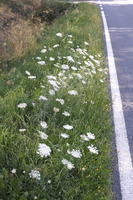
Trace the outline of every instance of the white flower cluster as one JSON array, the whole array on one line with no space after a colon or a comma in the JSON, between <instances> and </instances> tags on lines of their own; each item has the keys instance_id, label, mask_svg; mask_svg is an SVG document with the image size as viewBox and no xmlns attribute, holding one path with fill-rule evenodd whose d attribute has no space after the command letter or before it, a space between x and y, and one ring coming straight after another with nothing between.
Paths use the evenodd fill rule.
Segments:
<instances>
[{"instance_id":1,"label":"white flower cluster","mask_svg":"<svg viewBox=\"0 0 133 200\"><path fill-rule=\"evenodd\" d=\"M29 174L30 178L37 179L35 180L40 180L41 178L40 172L37 170L31 170L31 172Z\"/></svg>"},{"instance_id":2,"label":"white flower cluster","mask_svg":"<svg viewBox=\"0 0 133 200\"><path fill-rule=\"evenodd\" d=\"M27 107L27 104L25 103L21 103L17 105L17 107L23 109Z\"/></svg>"},{"instance_id":3,"label":"white flower cluster","mask_svg":"<svg viewBox=\"0 0 133 200\"><path fill-rule=\"evenodd\" d=\"M41 121L40 123L41 127L45 129L49 127L48 126L46 122L45 121Z\"/></svg>"},{"instance_id":4,"label":"white flower cluster","mask_svg":"<svg viewBox=\"0 0 133 200\"><path fill-rule=\"evenodd\" d=\"M81 139L85 141L88 141L92 139L93 141L95 139L95 135L89 132L90 133L88 133L85 135L80 135Z\"/></svg>"},{"instance_id":5,"label":"white flower cluster","mask_svg":"<svg viewBox=\"0 0 133 200\"><path fill-rule=\"evenodd\" d=\"M63 159L62 162L70 171L72 168L75 168L73 164L69 161L67 159Z\"/></svg>"},{"instance_id":6,"label":"white flower cluster","mask_svg":"<svg viewBox=\"0 0 133 200\"><path fill-rule=\"evenodd\" d=\"M69 135L65 133L61 133L61 137L66 139L70 137Z\"/></svg>"},{"instance_id":7,"label":"white flower cluster","mask_svg":"<svg viewBox=\"0 0 133 200\"><path fill-rule=\"evenodd\" d=\"M59 51L62 41L66 39L61 32L56 33L56 38L59 42L52 45L48 47L44 46L39 52L41 56L37 56L35 59L37 66L41 65L40 67L50 63L50 66L54 67L58 73L56 76L50 74L46 76L47 80L47 84L45 86L45 82L40 83L42 93L38 95L38 99L42 102L39 104L44 105L48 103L49 99L54 99L55 105L59 105L57 107L53 106L52 110L54 117L58 117L59 114L64 120L70 120L70 115L72 118L72 113L69 111L67 106L63 111L63 105L67 105L67 100L65 100L59 96L59 92L62 88L66 88L66 92L69 99L73 98L77 98L79 94L79 90L76 90L75 87L71 88L69 81L73 80L73 79L79 82L83 85L88 84L88 77L94 78L93 77L99 70L99 73L108 73L100 67L100 61L95 56L89 55L86 48L88 48L89 44L86 40L84 43L84 48L80 48L78 45L75 49L73 41L72 42L73 36L71 35L67 35L67 47L68 45L71 53L66 56L61 56L59 52L56 57L51 57L55 55L49 52L55 52ZM52 152L51 148L47 144L39 143L36 152L41 158L46 158L50 156ZM51 137L45 133L44 130L48 129L50 125L45 121L40 121L40 130L37 131L39 135L39 139L42 141L46 140ZM67 151L67 156L72 156L72 159L77 158L79 159L83 156L82 151L78 148L72 149L69 143L66 143L69 149ZM85 143L95 139L95 134L88 132L85 134L80 135L80 141L85 142ZM40 172L37 170L32 170L29 174L30 177L39 181L41 178ZM59 133L59 139L64 142L65 141L69 141L71 138L71 134L65 133ZM62 159L61 163L70 170L76 167L71 162L66 159ZM63 132L71 132L74 128L69 121L67 125L65 122L62 128L66 130ZM28 77L28 79L33 80L38 78L38 76L32 75L33 74L26 69L25 73ZM98 154L97 148L92 145L86 146L90 152L94 154ZM24 110L28 105L25 103L18 103L17 107ZM20 128L19 133L27 131L25 128ZM102 83L104 82L104 78L101 76L99 81ZM32 105L34 106L38 103L32 101ZM16 172L14 168L11 172L15 174ZM61 151L61 148L58 148L58 151ZM95 103L91 100L92 105ZM98 55L99 59L102 55ZM87 101L83 102L87 104ZM49 180L49 184L52 182Z\"/></svg>"},{"instance_id":8,"label":"white flower cluster","mask_svg":"<svg viewBox=\"0 0 133 200\"><path fill-rule=\"evenodd\" d=\"M66 152L76 158L81 158L82 156L82 152L81 154L80 150L76 150L74 149L71 151L69 150Z\"/></svg>"},{"instance_id":9,"label":"white flower cluster","mask_svg":"<svg viewBox=\"0 0 133 200\"><path fill-rule=\"evenodd\" d=\"M91 145L87 147L90 151L91 153L98 154L98 152L97 148L92 145Z\"/></svg>"},{"instance_id":10,"label":"white flower cluster","mask_svg":"<svg viewBox=\"0 0 133 200\"><path fill-rule=\"evenodd\" d=\"M51 151L50 147L45 144L41 144L41 142L38 147L37 154L39 154L43 159L43 157L47 157L50 156L51 152Z\"/></svg>"}]
</instances>

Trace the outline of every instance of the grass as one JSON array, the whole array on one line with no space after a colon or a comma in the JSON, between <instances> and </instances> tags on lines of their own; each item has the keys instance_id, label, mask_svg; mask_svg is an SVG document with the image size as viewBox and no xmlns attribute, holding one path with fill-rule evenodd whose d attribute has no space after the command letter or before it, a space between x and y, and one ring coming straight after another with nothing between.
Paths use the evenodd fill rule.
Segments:
<instances>
[{"instance_id":1,"label":"grass","mask_svg":"<svg viewBox=\"0 0 133 200\"><path fill-rule=\"evenodd\" d=\"M111 191L110 175L111 171L110 166L110 132L111 130L109 116L110 109L106 86L107 72L104 63L102 37L102 27L98 9L93 5L81 4L75 6L75 9L70 11L45 30L42 38L39 42L40 46L38 50L29 53L19 60L10 62L8 66L2 74L1 78L0 119L0 147L1 151L0 158L0 198L4 200L30 200L34 199L43 200L110 200L112 196ZM45 149L43 156L39 155L39 144L46 144ZM93 139L84 136L82 140L80 135L85 135L91 131ZM41 61L45 61L46 65L40 65L37 57L41 57ZM64 129L63 125L71 125L71 130ZM40 122L46 122L48 128L41 126ZM78 151L74 152L79 158L74 157L71 152L73 149ZM69 138L63 138L60 133L66 133ZM63 116L64 111L70 112L70 116ZM87 148L94 144L93 153ZM63 159L66 159L71 163L67 164L62 163ZM25 108L19 108L20 104L25 102ZM47 97L46 101L40 100L40 96ZM74 95L67 94L72 90L75 91ZM40 52L43 48L47 50L44 54ZM55 94L50 95L50 90L54 90ZM43 132L44 139L40 135L39 131ZM62 71L61 67L70 68ZM52 47L57 44L60 45L55 48ZM61 99L62 104L56 100ZM55 33L61 33L58 37ZM83 141L85 137L89 141Z\"/></svg>"}]
</instances>

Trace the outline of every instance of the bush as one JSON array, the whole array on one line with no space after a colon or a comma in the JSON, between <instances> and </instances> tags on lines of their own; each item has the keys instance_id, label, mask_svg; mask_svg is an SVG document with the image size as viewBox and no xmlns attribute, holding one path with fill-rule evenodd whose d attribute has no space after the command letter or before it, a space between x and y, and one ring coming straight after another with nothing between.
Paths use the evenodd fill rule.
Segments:
<instances>
[{"instance_id":1,"label":"bush","mask_svg":"<svg viewBox=\"0 0 133 200\"><path fill-rule=\"evenodd\" d=\"M43 1L42 6L42 7L37 14L37 16L39 16L43 22L44 21L50 22L57 17L61 15L60 14L65 12L68 8L72 7L72 5L68 3L63 2L59 2L53 1L51 4L51 1Z\"/></svg>"}]
</instances>

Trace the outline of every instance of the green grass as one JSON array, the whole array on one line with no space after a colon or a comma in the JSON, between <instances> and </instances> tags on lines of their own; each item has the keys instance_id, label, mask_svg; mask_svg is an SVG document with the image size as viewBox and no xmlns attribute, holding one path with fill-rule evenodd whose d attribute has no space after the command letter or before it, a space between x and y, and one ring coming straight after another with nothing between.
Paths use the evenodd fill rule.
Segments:
<instances>
[{"instance_id":1,"label":"green grass","mask_svg":"<svg viewBox=\"0 0 133 200\"><path fill-rule=\"evenodd\" d=\"M1 151L0 156L0 198L4 200L31 200L35 199L42 200L111 200L110 176L111 172L110 161L110 135L111 129L109 117L110 109L106 83L107 73L104 63L102 37L102 26L98 8L92 5L84 4L76 5L74 9L59 19L51 26L44 31L44 36L40 42L40 47L38 50L28 54L20 60L10 62L7 68L2 74L1 78L0 119L0 147ZM42 157L37 153L39 142L49 146L51 150L49 157ZM48 82L48 75L54 75L59 88L53 96L49 94L49 90L54 88ZM95 134L95 140L82 141L80 135L86 135L87 131ZM66 151L73 149L78 150L82 153L82 158L75 158ZM31 170L37 170L40 174L40 180L30 177ZM63 158L69 161L75 166L70 170L62 162ZM94 145L98 151L98 154L90 152L87 146ZM44 131L48 136L47 140L41 139L38 131ZM36 57L39 56L46 62L46 65L39 65ZM43 129L39 123L44 120L48 125L48 129ZM68 124L74 127L72 130L65 130L62 126ZM63 72L61 68L62 64L68 65L70 69ZM35 79L29 79L25 71L29 72L37 78ZM71 90L76 90L79 94L74 96L67 93ZM69 138L65 139L61 137L60 133L65 133L69 134ZM45 44L47 51L45 54L39 53ZM21 103L26 103L27 107L23 109L17 107ZM38 100L41 95L48 97L47 101ZM66 102L62 105L56 101L57 98L62 99ZM72 56L74 62L67 61L66 56ZM70 116L65 116L61 114L65 111L69 112ZM63 37L55 36L58 32L62 33ZM59 112L53 112L54 107L59 108ZM87 66L86 61L91 62L91 66ZM26 132L20 132L19 129L26 129ZM54 44L59 44L59 47L53 48ZM82 49L82 54L77 51L78 48ZM76 67L77 71L72 70L72 66ZM49 57L56 58L50 62ZM89 45L83 43L88 41ZM72 40L72 44L67 42ZM72 35L71 39L68 35Z\"/></svg>"}]
</instances>

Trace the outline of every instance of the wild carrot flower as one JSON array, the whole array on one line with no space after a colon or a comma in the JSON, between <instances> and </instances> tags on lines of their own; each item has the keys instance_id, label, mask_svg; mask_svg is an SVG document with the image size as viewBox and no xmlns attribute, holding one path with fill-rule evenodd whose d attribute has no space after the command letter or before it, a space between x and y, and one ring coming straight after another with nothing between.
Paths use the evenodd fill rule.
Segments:
<instances>
[{"instance_id":1,"label":"wild carrot flower","mask_svg":"<svg viewBox=\"0 0 133 200\"><path fill-rule=\"evenodd\" d=\"M51 152L51 151L50 147L45 144L41 144L41 142L38 147L37 154L38 154L42 157L46 157L50 156Z\"/></svg>"},{"instance_id":2,"label":"wild carrot flower","mask_svg":"<svg viewBox=\"0 0 133 200\"><path fill-rule=\"evenodd\" d=\"M76 75L78 79L82 79L83 78L81 74L77 73Z\"/></svg>"},{"instance_id":3,"label":"wild carrot flower","mask_svg":"<svg viewBox=\"0 0 133 200\"><path fill-rule=\"evenodd\" d=\"M17 105L18 108L22 108L23 109L27 107L27 104L25 103L21 103Z\"/></svg>"},{"instance_id":4,"label":"wild carrot flower","mask_svg":"<svg viewBox=\"0 0 133 200\"><path fill-rule=\"evenodd\" d=\"M95 135L93 133L89 132L88 131L87 136L88 138L94 140L95 139Z\"/></svg>"},{"instance_id":5,"label":"wild carrot flower","mask_svg":"<svg viewBox=\"0 0 133 200\"><path fill-rule=\"evenodd\" d=\"M25 132L27 130L25 129L19 129L19 132Z\"/></svg>"},{"instance_id":6,"label":"wild carrot flower","mask_svg":"<svg viewBox=\"0 0 133 200\"><path fill-rule=\"evenodd\" d=\"M89 132L89 133L86 134L88 135L80 135L81 139L85 141L88 141L92 139L93 141L95 139L95 135Z\"/></svg>"},{"instance_id":7,"label":"wild carrot flower","mask_svg":"<svg viewBox=\"0 0 133 200\"><path fill-rule=\"evenodd\" d=\"M47 49L43 49L39 52L44 53L48 52L47 51Z\"/></svg>"},{"instance_id":8,"label":"wild carrot flower","mask_svg":"<svg viewBox=\"0 0 133 200\"><path fill-rule=\"evenodd\" d=\"M51 180L48 180L48 184L51 184Z\"/></svg>"},{"instance_id":9,"label":"wild carrot flower","mask_svg":"<svg viewBox=\"0 0 133 200\"><path fill-rule=\"evenodd\" d=\"M41 57L36 57L37 60L41 60Z\"/></svg>"},{"instance_id":10,"label":"wild carrot flower","mask_svg":"<svg viewBox=\"0 0 133 200\"><path fill-rule=\"evenodd\" d=\"M31 170L31 172L29 174L30 178L37 179L35 180L40 180L41 176L39 171L37 170Z\"/></svg>"},{"instance_id":11,"label":"wild carrot flower","mask_svg":"<svg viewBox=\"0 0 133 200\"><path fill-rule=\"evenodd\" d=\"M45 88L45 86L41 84L40 86L41 88Z\"/></svg>"},{"instance_id":12,"label":"wild carrot flower","mask_svg":"<svg viewBox=\"0 0 133 200\"><path fill-rule=\"evenodd\" d=\"M61 64L61 69L66 70L70 69L69 68L69 66L65 64L63 64L62 66Z\"/></svg>"},{"instance_id":13,"label":"wild carrot flower","mask_svg":"<svg viewBox=\"0 0 133 200\"><path fill-rule=\"evenodd\" d=\"M59 102L62 106L64 103L64 99L61 99L57 98L56 101Z\"/></svg>"},{"instance_id":14,"label":"wild carrot flower","mask_svg":"<svg viewBox=\"0 0 133 200\"><path fill-rule=\"evenodd\" d=\"M73 126L69 125L63 125L63 128L67 130L72 130L73 128Z\"/></svg>"},{"instance_id":15,"label":"wild carrot flower","mask_svg":"<svg viewBox=\"0 0 133 200\"><path fill-rule=\"evenodd\" d=\"M47 101L48 99L48 98L44 96L40 96L39 99L40 100Z\"/></svg>"},{"instance_id":16,"label":"wild carrot flower","mask_svg":"<svg viewBox=\"0 0 133 200\"><path fill-rule=\"evenodd\" d=\"M77 68L73 66L70 68L75 71L77 71Z\"/></svg>"},{"instance_id":17,"label":"wild carrot flower","mask_svg":"<svg viewBox=\"0 0 133 200\"><path fill-rule=\"evenodd\" d=\"M12 174L16 174L16 169L14 167L11 171Z\"/></svg>"},{"instance_id":18,"label":"wild carrot flower","mask_svg":"<svg viewBox=\"0 0 133 200\"><path fill-rule=\"evenodd\" d=\"M72 56L68 56L66 57L69 62L74 62L74 58L73 60Z\"/></svg>"},{"instance_id":19,"label":"wild carrot flower","mask_svg":"<svg viewBox=\"0 0 133 200\"><path fill-rule=\"evenodd\" d=\"M89 44L89 43L85 41L84 43L87 47Z\"/></svg>"},{"instance_id":20,"label":"wild carrot flower","mask_svg":"<svg viewBox=\"0 0 133 200\"><path fill-rule=\"evenodd\" d=\"M72 35L68 35L69 38L72 38Z\"/></svg>"},{"instance_id":21,"label":"wild carrot flower","mask_svg":"<svg viewBox=\"0 0 133 200\"><path fill-rule=\"evenodd\" d=\"M44 61L38 61L37 63L41 65L45 65L47 63Z\"/></svg>"},{"instance_id":22,"label":"wild carrot flower","mask_svg":"<svg viewBox=\"0 0 133 200\"><path fill-rule=\"evenodd\" d=\"M50 79L56 80L56 76L50 75L48 75L47 78Z\"/></svg>"},{"instance_id":23,"label":"wild carrot flower","mask_svg":"<svg viewBox=\"0 0 133 200\"><path fill-rule=\"evenodd\" d=\"M62 138L63 137L65 139L69 138L70 136L69 135L65 133L62 133L60 134Z\"/></svg>"},{"instance_id":24,"label":"wild carrot flower","mask_svg":"<svg viewBox=\"0 0 133 200\"><path fill-rule=\"evenodd\" d=\"M63 159L61 162L70 170L73 168L75 168L73 164L69 161L67 159Z\"/></svg>"},{"instance_id":25,"label":"wild carrot flower","mask_svg":"<svg viewBox=\"0 0 133 200\"><path fill-rule=\"evenodd\" d=\"M61 114L65 116L70 116L70 113L66 111L65 111Z\"/></svg>"},{"instance_id":26,"label":"wild carrot flower","mask_svg":"<svg viewBox=\"0 0 133 200\"><path fill-rule=\"evenodd\" d=\"M67 92L69 93L68 94L76 96L74 95L78 95L78 92L75 90L71 90Z\"/></svg>"},{"instance_id":27,"label":"wild carrot flower","mask_svg":"<svg viewBox=\"0 0 133 200\"><path fill-rule=\"evenodd\" d=\"M28 79L36 79L36 76L28 76Z\"/></svg>"},{"instance_id":28,"label":"wild carrot flower","mask_svg":"<svg viewBox=\"0 0 133 200\"><path fill-rule=\"evenodd\" d=\"M82 156L81 152L79 151L81 150L77 150L73 149L72 151L69 150L66 152L76 158L81 158Z\"/></svg>"},{"instance_id":29,"label":"wild carrot flower","mask_svg":"<svg viewBox=\"0 0 133 200\"><path fill-rule=\"evenodd\" d=\"M59 88L59 87L56 81L54 80L48 80L48 81L53 87L58 88Z\"/></svg>"},{"instance_id":30,"label":"wild carrot flower","mask_svg":"<svg viewBox=\"0 0 133 200\"><path fill-rule=\"evenodd\" d=\"M55 113L59 112L59 108L54 107L53 110Z\"/></svg>"},{"instance_id":31,"label":"wild carrot flower","mask_svg":"<svg viewBox=\"0 0 133 200\"><path fill-rule=\"evenodd\" d=\"M51 96L55 95L55 90L50 89L49 92L49 93Z\"/></svg>"},{"instance_id":32,"label":"wild carrot flower","mask_svg":"<svg viewBox=\"0 0 133 200\"><path fill-rule=\"evenodd\" d=\"M59 37L63 37L62 33L56 33L56 36Z\"/></svg>"},{"instance_id":33,"label":"wild carrot flower","mask_svg":"<svg viewBox=\"0 0 133 200\"><path fill-rule=\"evenodd\" d=\"M86 82L87 81L82 80L82 84L84 84L85 86Z\"/></svg>"},{"instance_id":34,"label":"wild carrot flower","mask_svg":"<svg viewBox=\"0 0 133 200\"><path fill-rule=\"evenodd\" d=\"M30 72L26 70L25 73L29 76L32 74Z\"/></svg>"},{"instance_id":35,"label":"wild carrot flower","mask_svg":"<svg viewBox=\"0 0 133 200\"><path fill-rule=\"evenodd\" d=\"M45 129L49 127L48 126L46 122L45 121L41 121L40 123L41 127Z\"/></svg>"},{"instance_id":36,"label":"wild carrot flower","mask_svg":"<svg viewBox=\"0 0 133 200\"><path fill-rule=\"evenodd\" d=\"M97 148L92 145L91 145L87 147L90 151L91 153L98 154L98 152Z\"/></svg>"},{"instance_id":37,"label":"wild carrot flower","mask_svg":"<svg viewBox=\"0 0 133 200\"><path fill-rule=\"evenodd\" d=\"M68 42L69 44L73 44L73 43L70 39Z\"/></svg>"},{"instance_id":38,"label":"wild carrot flower","mask_svg":"<svg viewBox=\"0 0 133 200\"><path fill-rule=\"evenodd\" d=\"M46 140L48 137L49 136L45 133L41 131L38 131L40 135L40 138Z\"/></svg>"},{"instance_id":39,"label":"wild carrot flower","mask_svg":"<svg viewBox=\"0 0 133 200\"><path fill-rule=\"evenodd\" d=\"M85 64L90 67L91 66L90 61L84 61Z\"/></svg>"},{"instance_id":40,"label":"wild carrot flower","mask_svg":"<svg viewBox=\"0 0 133 200\"><path fill-rule=\"evenodd\" d=\"M55 58L51 57L48 59L51 61L55 61Z\"/></svg>"},{"instance_id":41,"label":"wild carrot flower","mask_svg":"<svg viewBox=\"0 0 133 200\"><path fill-rule=\"evenodd\" d=\"M55 48L59 47L59 44L57 44L52 47Z\"/></svg>"}]
</instances>

